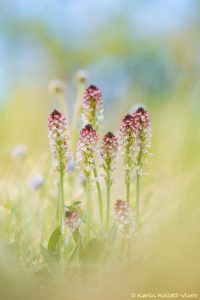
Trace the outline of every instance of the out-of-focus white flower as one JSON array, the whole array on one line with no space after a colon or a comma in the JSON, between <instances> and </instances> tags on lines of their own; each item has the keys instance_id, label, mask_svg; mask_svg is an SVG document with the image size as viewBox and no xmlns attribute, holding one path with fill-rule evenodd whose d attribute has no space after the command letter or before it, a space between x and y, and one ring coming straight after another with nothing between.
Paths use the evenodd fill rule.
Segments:
<instances>
[{"instance_id":1,"label":"out-of-focus white flower","mask_svg":"<svg viewBox=\"0 0 200 300\"><path fill-rule=\"evenodd\" d=\"M44 177L41 175L36 175L34 176L33 176L29 182L29 186L34 190L38 190L39 189L44 185L45 181Z\"/></svg>"},{"instance_id":2,"label":"out-of-focus white flower","mask_svg":"<svg viewBox=\"0 0 200 300\"><path fill-rule=\"evenodd\" d=\"M88 72L84 70L78 70L75 75L75 79L77 83L81 82L85 82L87 80L88 76Z\"/></svg>"},{"instance_id":3,"label":"out-of-focus white flower","mask_svg":"<svg viewBox=\"0 0 200 300\"><path fill-rule=\"evenodd\" d=\"M54 96L60 94L64 94L66 87L65 83L59 79L55 79L51 81L50 82L48 86L48 88L49 94L50 94Z\"/></svg>"},{"instance_id":4,"label":"out-of-focus white flower","mask_svg":"<svg viewBox=\"0 0 200 300\"><path fill-rule=\"evenodd\" d=\"M11 153L13 158L17 159L19 158L23 158L27 153L27 149L26 145L22 144L19 144L15 145L12 149Z\"/></svg>"}]
</instances>

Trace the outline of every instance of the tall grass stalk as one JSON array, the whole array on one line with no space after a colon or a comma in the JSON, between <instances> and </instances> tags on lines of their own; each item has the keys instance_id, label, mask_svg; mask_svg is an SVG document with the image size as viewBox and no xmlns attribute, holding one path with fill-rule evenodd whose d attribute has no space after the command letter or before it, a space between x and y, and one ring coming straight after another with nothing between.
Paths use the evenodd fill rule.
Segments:
<instances>
[{"instance_id":1,"label":"tall grass stalk","mask_svg":"<svg viewBox=\"0 0 200 300\"><path fill-rule=\"evenodd\" d=\"M128 204L130 204L131 188L131 181L132 167L132 163L130 158L131 154L129 151L129 149L127 149L127 171L126 169L125 174L126 190L126 202L127 200Z\"/></svg>"},{"instance_id":2,"label":"tall grass stalk","mask_svg":"<svg viewBox=\"0 0 200 300\"><path fill-rule=\"evenodd\" d=\"M64 217L65 212L64 211L64 173L62 169L60 171L60 200L59 198L60 206L60 223L61 239L61 254L64 250L64 246L65 234L64 219L65 215Z\"/></svg>"},{"instance_id":3,"label":"tall grass stalk","mask_svg":"<svg viewBox=\"0 0 200 300\"><path fill-rule=\"evenodd\" d=\"M106 229L107 235L109 230L110 216L110 200L111 184L110 175L109 173L106 181L107 191L107 204L106 219Z\"/></svg>"},{"instance_id":4,"label":"tall grass stalk","mask_svg":"<svg viewBox=\"0 0 200 300\"><path fill-rule=\"evenodd\" d=\"M129 171L127 171L126 174L126 200L129 204L130 202L130 191L131 183Z\"/></svg>"},{"instance_id":5,"label":"tall grass stalk","mask_svg":"<svg viewBox=\"0 0 200 300\"><path fill-rule=\"evenodd\" d=\"M85 88L85 80L77 80L77 94L74 108L74 112L72 117L71 130L71 143L72 151L75 155L76 149L76 144L78 137L78 133L79 131L77 130L79 127L80 120L82 107L82 98Z\"/></svg>"},{"instance_id":6,"label":"tall grass stalk","mask_svg":"<svg viewBox=\"0 0 200 300\"><path fill-rule=\"evenodd\" d=\"M64 115L67 120L69 120L69 115L68 108L66 103L65 98L63 93L60 93L56 95L58 103L59 103L60 111L63 112Z\"/></svg>"},{"instance_id":7,"label":"tall grass stalk","mask_svg":"<svg viewBox=\"0 0 200 300\"><path fill-rule=\"evenodd\" d=\"M87 211L87 215L86 232L86 241L88 242L90 239L91 230L92 214L92 209L91 196L91 192L90 179L88 178L86 178L86 183L85 181L86 187L85 186L86 190L86 195Z\"/></svg>"},{"instance_id":8,"label":"tall grass stalk","mask_svg":"<svg viewBox=\"0 0 200 300\"><path fill-rule=\"evenodd\" d=\"M94 174L96 185L98 196L99 205L99 209L100 221L102 225L103 223L103 207L102 196L101 189L99 181L99 179L96 167L94 169Z\"/></svg>"},{"instance_id":9,"label":"tall grass stalk","mask_svg":"<svg viewBox=\"0 0 200 300\"><path fill-rule=\"evenodd\" d=\"M140 228L140 176L137 172L136 179L136 227L138 231Z\"/></svg>"},{"instance_id":10,"label":"tall grass stalk","mask_svg":"<svg viewBox=\"0 0 200 300\"><path fill-rule=\"evenodd\" d=\"M62 151L63 150L59 149L59 158L60 162L59 175L59 192L58 205L57 210L58 208L57 216L61 234L60 247L60 253L63 253L64 249L65 232L64 217L65 219L64 201L64 166L62 160L63 160L62 155Z\"/></svg>"}]
</instances>

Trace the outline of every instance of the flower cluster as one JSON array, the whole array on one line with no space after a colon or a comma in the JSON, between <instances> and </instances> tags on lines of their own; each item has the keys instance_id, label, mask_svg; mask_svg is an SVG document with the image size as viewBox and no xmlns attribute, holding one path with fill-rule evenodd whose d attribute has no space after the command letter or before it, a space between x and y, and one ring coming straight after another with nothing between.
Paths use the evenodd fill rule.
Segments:
<instances>
[{"instance_id":1,"label":"flower cluster","mask_svg":"<svg viewBox=\"0 0 200 300\"><path fill-rule=\"evenodd\" d=\"M82 129L80 133L80 137L78 142L77 153L77 162L82 170L86 178L90 178L91 173L94 168L95 164L95 161L98 161L99 154L98 145L97 147L98 137L96 133L96 132L90 124L88 124Z\"/></svg>"},{"instance_id":2,"label":"flower cluster","mask_svg":"<svg viewBox=\"0 0 200 300\"><path fill-rule=\"evenodd\" d=\"M151 146L151 142L150 144L151 138L151 132L150 117L148 113L143 107L139 107L133 114L133 118L136 120L137 126L137 136L138 152L136 162L136 166L138 170L138 174L142 175L142 169L141 169L143 164L147 159L149 152L148 150Z\"/></svg>"},{"instance_id":3,"label":"flower cluster","mask_svg":"<svg viewBox=\"0 0 200 300\"><path fill-rule=\"evenodd\" d=\"M53 162L56 169L60 171L60 179L57 210L57 222L64 234L64 223L72 234L75 241L80 237L79 228L84 218L85 232L85 238L86 242L90 241L93 234L92 229L94 217L94 212L91 199L92 177L95 178L95 181L99 203L100 225L104 225L104 219L103 212L106 211L105 222L105 228L107 237L109 237L110 231L110 210L112 198L111 191L113 182L112 173L115 167L118 150L123 160L125 173L126 197L126 201L121 200L117 200L114 206L117 226L123 240L131 238L136 229L140 229L140 177L142 174L143 165L147 159L149 154L148 150L150 146L151 132L150 118L148 112L142 107L137 108L134 112L125 116L121 122L118 136L115 136L112 132L108 132L103 138L101 147L99 150L97 133L99 128L100 123L103 119L103 104L102 95L100 91L95 85L91 85L84 91L82 104L80 96L84 87L86 76L84 72L79 72L76 77L79 90L73 118L72 119L71 134L73 154L76 152L76 160L73 158L69 149L69 141L67 133L67 123L65 118L59 111L55 110L51 113L48 119L48 126L50 146L53 154ZM66 207L64 189L65 185L64 178L64 170L68 170L73 175L77 176L76 166L78 166L84 178L85 200L87 211L83 216L79 201L72 202L71 205ZM64 86L58 82L54 82L50 87L52 92L60 99L64 101L64 97L61 97L64 90ZM99 181L98 170L99 166L103 169L104 175L104 185L106 189L106 193L102 193L101 181ZM135 199L132 199L131 188L133 171L135 171L136 190ZM79 127L80 112L85 125L81 130L76 149L77 135L76 129ZM35 178L31 184L34 189L38 189L44 183L42 178ZM135 204L134 210L135 220L129 203L133 203L132 200ZM75 181L70 177L71 188L75 187ZM102 195L106 197L106 208L103 207L103 199ZM62 253L63 246L61 240L60 253ZM71 192L70 196L74 196Z\"/></svg>"},{"instance_id":4,"label":"flower cluster","mask_svg":"<svg viewBox=\"0 0 200 300\"><path fill-rule=\"evenodd\" d=\"M65 223L67 227L68 227L71 232L74 232L77 228L78 230L79 226L83 223L82 222L81 218L77 211L73 210L75 211L66 211L65 214Z\"/></svg>"},{"instance_id":5,"label":"flower cluster","mask_svg":"<svg viewBox=\"0 0 200 300\"><path fill-rule=\"evenodd\" d=\"M104 136L101 148L102 166L104 169L106 173L111 172L114 168L115 159L117 155L118 148L118 144L117 137L111 132L109 132Z\"/></svg>"},{"instance_id":6,"label":"flower cluster","mask_svg":"<svg viewBox=\"0 0 200 300\"><path fill-rule=\"evenodd\" d=\"M53 166L59 170L62 169L64 170L69 157L71 157L71 153L69 149L67 133L67 123L65 118L59 111L55 110L50 114L50 115L48 119L48 135L50 144L50 148L53 155Z\"/></svg>"},{"instance_id":7,"label":"flower cluster","mask_svg":"<svg viewBox=\"0 0 200 300\"><path fill-rule=\"evenodd\" d=\"M133 216L132 211L130 207L126 201L121 200L117 200L115 204L115 217L118 224L118 228L120 232L124 237L126 239L130 239L135 230L135 222Z\"/></svg>"},{"instance_id":8,"label":"flower cluster","mask_svg":"<svg viewBox=\"0 0 200 300\"><path fill-rule=\"evenodd\" d=\"M138 128L137 119L133 116L129 114L124 117L124 118L121 123L120 131L119 135L119 139L120 151L123 158L124 159L125 169L131 171L133 168L134 163L137 153L138 149L137 146L137 142Z\"/></svg>"},{"instance_id":9,"label":"flower cluster","mask_svg":"<svg viewBox=\"0 0 200 300\"><path fill-rule=\"evenodd\" d=\"M95 130L97 130L99 126L99 124L103 119L103 104L102 95L99 89L94 85L90 85L85 91L83 97L83 106L82 117L84 124L91 124Z\"/></svg>"},{"instance_id":10,"label":"flower cluster","mask_svg":"<svg viewBox=\"0 0 200 300\"><path fill-rule=\"evenodd\" d=\"M111 132L109 132L104 136L102 145L101 150L102 148L101 154L102 158L106 161L107 160L112 160L116 157L118 148L118 144L117 137Z\"/></svg>"}]
</instances>

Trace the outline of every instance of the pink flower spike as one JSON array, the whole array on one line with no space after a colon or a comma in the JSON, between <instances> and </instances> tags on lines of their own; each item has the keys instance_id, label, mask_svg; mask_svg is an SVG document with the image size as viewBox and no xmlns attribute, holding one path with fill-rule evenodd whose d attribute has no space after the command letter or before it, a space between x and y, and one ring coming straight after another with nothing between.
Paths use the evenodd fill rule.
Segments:
<instances>
[{"instance_id":1,"label":"pink flower spike","mask_svg":"<svg viewBox=\"0 0 200 300\"><path fill-rule=\"evenodd\" d=\"M95 166L95 161L96 163L99 159L99 151L97 143L98 141L98 137L95 130L93 128L90 124L88 124L81 130L80 135L80 137L78 142L77 155L77 162L86 177L90 177L91 173Z\"/></svg>"},{"instance_id":2,"label":"pink flower spike","mask_svg":"<svg viewBox=\"0 0 200 300\"><path fill-rule=\"evenodd\" d=\"M80 216L77 211L66 211L65 214L65 222L66 226L70 229L71 232L73 232L77 229L79 228L82 223L81 217Z\"/></svg>"},{"instance_id":3,"label":"pink flower spike","mask_svg":"<svg viewBox=\"0 0 200 300\"><path fill-rule=\"evenodd\" d=\"M55 110L50 114L50 115L48 119L48 135L50 144L50 148L53 155L53 162L54 168L60 169L61 168L65 169L66 164L68 160L71 156L71 151L70 153L68 142L69 140L67 134L67 122L65 118L59 111Z\"/></svg>"},{"instance_id":4,"label":"pink flower spike","mask_svg":"<svg viewBox=\"0 0 200 300\"><path fill-rule=\"evenodd\" d=\"M137 147L138 124L137 121L132 115L128 114L124 118L121 123L121 125L119 135L119 144L120 152L123 158L125 167L125 170L130 170L130 174L134 167L134 162L137 155L138 148Z\"/></svg>"},{"instance_id":5,"label":"pink flower spike","mask_svg":"<svg viewBox=\"0 0 200 300\"><path fill-rule=\"evenodd\" d=\"M90 85L85 91L83 97L83 108L82 117L84 124L91 124L95 130L98 129L99 125L99 123L101 123L103 119L103 104L102 95L99 89L94 85Z\"/></svg>"},{"instance_id":6,"label":"pink flower spike","mask_svg":"<svg viewBox=\"0 0 200 300\"><path fill-rule=\"evenodd\" d=\"M116 157L118 149L118 144L117 137L111 132L109 132L104 136L101 148L101 154L103 161L103 162L105 165L112 164L114 161Z\"/></svg>"},{"instance_id":7,"label":"pink flower spike","mask_svg":"<svg viewBox=\"0 0 200 300\"><path fill-rule=\"evenodd\" d=\"M115 210L115 218L118 225L118 229L121 234L127 239L130 239L135 230L135 221L133 216L132 211L129 205L126 201L121 200L117 200L114 206Z\"/></svg>"},{"instance_id":8,"label":"pink flower spike","mask_svg":"<svg viewBox=\"0 0 200 300\"><path fill-rule=\"evenodd\" d=\"M138 153L136 161L136 165L137 173L142 176L142 167L143 165L147 160L150 154L149 151L150 146L151 148L151 128L150 117L148 113L143 107L139 107L133 114L133 118L134 118L137 124L138 128L137 135L138 149Z\"/></svg>"}]
</instances>

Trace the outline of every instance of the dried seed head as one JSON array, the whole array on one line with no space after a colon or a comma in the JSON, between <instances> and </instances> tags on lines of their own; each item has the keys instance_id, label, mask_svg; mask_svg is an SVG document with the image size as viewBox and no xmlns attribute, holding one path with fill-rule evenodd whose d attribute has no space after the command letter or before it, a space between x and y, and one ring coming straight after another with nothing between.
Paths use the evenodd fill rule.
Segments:
<instances>
[{"instance_id":1,"label":"dried seed head","mask_svg":"<svg viewBox=\"0 0 200 300\"><path fill-rule=\"evenodd\" d=\"M48 90L50 95L56 96L60 94L64 94L65 92L66 86L64 82L58 79L55 79L51 81L50 82L48 86Z\"/></svg>"},{"instance_id":2,"label":"dried seed head","mask_svg":"<svg viewBox=\"0 0 200 300\"><path fill-rule=\"evenodd\" d=\"M70 157L71 159L71 153L69 149L68 141L69 141L67 134L67 123L65 118L59 111L55 110L50 114L50 115L48 119L48 130L49 134L48 135L50 144L50 148L53 155L53 162L54 168L58 168L58 169L62 168L64 171L67 162Z\"/></svg>"},{"instance_id":3,"label":"dried seed head","mask_svg":"<svg viewBox=\"0 0 200 300\"><path fill-rule=\"evenodd\" d=\"M117 200L114 206L115 208L115 217L118 225L118 229L123 236L127 239L130 239L135 230L135 221L133 217L132 211L130 207L126 201L121 200Z\"/></svg>"},{"instance_id":4,"label":"dried seed head","mask_svg":"<svg viewBox=\"0 0 200 300\"><path fill-rule=\"evenodd\" d=\"M77 211L73 210L75 211L71 210L73 211L66 211L65 214L65 222L66 226L70 229L71 232L73 232L77 229L78 229L82 222L81 218Z\"/></svg>"},{"instance_id":5,"label":"dried seed head","mask_svg":"<svg viewBox=\"0 0 200 300\"><path fill-rule=\"evenodd\" d=\"M97 143L98 141L98 137L95 130L93 128L90 124L87 124L81 131L78 143L77 152L77 162L84 174L87 178L91 176L91 171L94 169L95 161L98 161L99 157L99 151Z\"/></svg>"},{"instance_id":6,"label":"dried seed head","mask_svg":"<svg viewBox=\"0 0 200 300\"><path fill-rule=\"evenodd\" d=\"M75 79L77 83L83 83L87 80L88 76L88 72L84 70L79 70L75 75Z\"/></svg>"},{"instance_id":7,"label":"dried seed head","mask_svg":"<svg viewBox=\"0 0 200 300\"><path fill-rule=\"evenodd\" d=\"M98 129L99 125L99 124L103 119L103 104L102 95L99 89L94 85L90 85L85 91L83 97L83 106L82 117L84 124L91 124L95 130Z\"/></svg>"}]
</instances>

